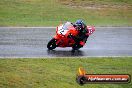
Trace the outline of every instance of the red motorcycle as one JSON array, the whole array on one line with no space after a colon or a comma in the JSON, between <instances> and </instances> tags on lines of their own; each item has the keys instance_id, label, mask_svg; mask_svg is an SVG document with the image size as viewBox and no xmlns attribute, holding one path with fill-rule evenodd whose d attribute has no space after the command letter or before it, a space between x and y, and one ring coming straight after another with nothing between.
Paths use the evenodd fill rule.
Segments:
<instances>
[{"instance_id":1,"label":"red motorcycle","mask_svg":"<svg viewBox=\"0 0 132 88\"><path fill-rule=\"evenodd\" d=\"M72 47L73 50L77 50L81 48L78 44L77 46L76 43L72 37L73 36L77 36L79 32L73 25L71 22L67 22L63 24L60 24L56 29L56 35L48 42L47 47L49 50L52 50L56 48L57 47L63 47L61 48L68 47ZM88 36L92 34L95 30L96 29L92 26L87 26L87 34L86 35ZM87 40L88 39L85 39L83 40L79 43L83 46L84 46Z\"/></svg>"}]
</instances>

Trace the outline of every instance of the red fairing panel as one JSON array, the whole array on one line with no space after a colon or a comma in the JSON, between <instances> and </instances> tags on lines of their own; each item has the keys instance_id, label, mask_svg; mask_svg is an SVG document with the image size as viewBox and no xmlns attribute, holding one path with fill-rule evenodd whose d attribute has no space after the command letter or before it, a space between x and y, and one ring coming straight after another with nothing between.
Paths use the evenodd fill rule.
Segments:
<instances>
[{"instance_id":1,"label":"red fairing panel","mask_svg":"<svg viewBox=\"0 0 132 88\"><path fill-rule=\"evenodd\" d=\"M87 26L88 31L87 35L91 35L95 30L95 27L93 26Z\"/></svg>"}]
</instances>

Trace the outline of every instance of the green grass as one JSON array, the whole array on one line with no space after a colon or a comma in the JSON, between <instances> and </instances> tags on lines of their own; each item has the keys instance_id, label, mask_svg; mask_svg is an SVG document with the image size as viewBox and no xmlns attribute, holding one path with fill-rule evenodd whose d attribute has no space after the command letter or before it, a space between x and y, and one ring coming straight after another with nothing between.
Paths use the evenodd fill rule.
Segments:
<instances>
[{"instance_id":1,"label":"green grass","mask_svg":"<svg viewBox=\"0 0 132 88\"><path fill-rule=\"evenodd\" d=\"M132 63L132 57L119 57L115 58L110 57L108 58L63 58L53 58L45 59L47 58L41 59L37 59L39 58L33 59L19 59L0 59L0 87L3 88L130 88L132 87L132 83L126 84L87 84L83 86L78 85L75 80L78 68L81 66L90 74L128 74L132 75L132 66L131 61Z\"/></svg>"},{"instance_id":2,"label":"green grass","mask_svg":"<svg viewBox=\"0 0 132 88\"><path fill-rule=\"evenodd\" d=\"M104 5L102 4L109 5L125 5L126 4L131 5L132 4L132 0L58 0L66 4L71 3L72 1L72 3L80 5L81 4L85 4L83 3L88 4L90 4L88 5L95 3L95 4L99 4Z\"/></svg>"},{"instance_id":3,"label":"green grass","mask_svg":"<svg viewBox=\"0 0 132 88\"><path fill-rule=\"evenodd\" d=\"M71 21L73 22L78 19L84 19L86 23L90 25L101 26L132 26L132 8L131 3L132 5L132 0L47 0L49 1L45 0L0 0L0 26L57 26L60 22L67 21ZM86 7L88 6L92 6L96 9L91 9ZM71 7L74 6L76 7ZM80 6L82 7L77 7ZM100 8L102 9L97 9Z\"/></svg>"}]
</instances>

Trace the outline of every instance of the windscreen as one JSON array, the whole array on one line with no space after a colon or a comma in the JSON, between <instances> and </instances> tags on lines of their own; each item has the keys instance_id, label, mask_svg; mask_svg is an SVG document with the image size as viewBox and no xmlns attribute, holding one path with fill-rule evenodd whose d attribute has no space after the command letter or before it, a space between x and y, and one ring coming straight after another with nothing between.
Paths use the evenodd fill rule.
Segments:
<instances>
[{"instance_id":1,"label":"windscreen","mask_svg":"<svg viewBox=\"0 0 132 88\"><path fill-rule=\"evenodd\" d=\"M70 29L68 28L74 26L70 23L72 22L66 22L63 26L64 31L65 30L66 30Z\"/></svg>"}]
</instances>

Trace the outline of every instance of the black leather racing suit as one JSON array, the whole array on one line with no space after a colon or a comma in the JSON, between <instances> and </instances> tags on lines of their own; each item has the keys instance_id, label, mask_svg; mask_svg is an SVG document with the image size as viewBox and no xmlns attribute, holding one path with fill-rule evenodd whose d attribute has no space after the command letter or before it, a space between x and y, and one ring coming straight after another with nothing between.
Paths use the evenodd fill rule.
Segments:
<instances>
[{"instance_id":1,"label":"black leather racing suit","mask_svg":"<svg viewBox=\"0 0 132 88\"><path fill-rule=\"evenodd\" d=\"M79 34L78 35L73 37L73 38L76 43L76 45L79 45L79 47L83 47L83 45L80 45L80 41L83 41L85 44L87 40L87 38L90 36L86 35L88 33L86 24L85 27L79 30ZM74 27L78 30L75 24Z\"/></svg>"}]
</instances>

